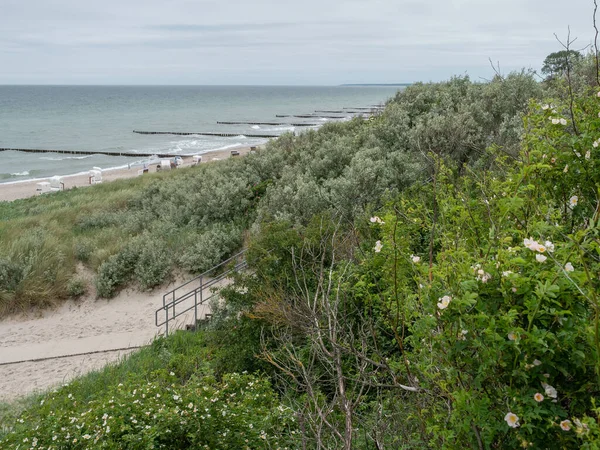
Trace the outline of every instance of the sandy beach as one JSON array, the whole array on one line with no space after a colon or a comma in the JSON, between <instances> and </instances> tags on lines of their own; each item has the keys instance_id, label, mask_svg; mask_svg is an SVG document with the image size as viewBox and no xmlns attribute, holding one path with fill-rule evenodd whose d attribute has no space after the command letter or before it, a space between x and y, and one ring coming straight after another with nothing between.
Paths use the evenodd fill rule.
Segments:
<instances>
[{"instance_id":1,"label":"sandy beach","mask_svg":"<svg viewBox=\"0 0 600 450\"><path fill-rule=\"evenodd\" d=\"M37 182L48 181L49 178L38 179L12 183L4 183L0 184L0 201L11 201L31 197L36 195ZM103 170L102 175L103 182L108 182L119 179L138 177L138 171L143 167L138 165L132 168L112 169ZM85 174L69 175L63 176L63 181L65 190L75 187L81 187L90 186L89 174ZM202 164L218 160L222 160L232 157L232 149L225 150L216 150L202 154ZM251 147L240 147L233 150L239 153L239 157L250 153ZM187 167L191 165L193 161L192 156L184 156L182 167ZM156 164L149 165L149 173L156 173Z\"/></svg>"}]
</instances>

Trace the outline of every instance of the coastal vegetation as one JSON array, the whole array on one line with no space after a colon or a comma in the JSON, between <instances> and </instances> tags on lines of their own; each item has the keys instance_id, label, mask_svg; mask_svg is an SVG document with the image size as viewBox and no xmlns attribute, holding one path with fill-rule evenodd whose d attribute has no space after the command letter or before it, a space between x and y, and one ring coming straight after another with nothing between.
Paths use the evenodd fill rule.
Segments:
<instances>
[{"instance_id":1,"label":"coastal vegetation","mask_svg":"<svg viewBox=\"0 0 600 450\"><path fill-rule=\"evenodd\" d=\"M285 135L257 154L180 171L1 205L0 296L4 313L46 304L80 290L73 285L78 263L95 272L98 294L107 297L132 282L147 290L179 271L199 272L246 245L250 270L221 292L225 302L213 305L214 319L197 333L179 332L124 360L41 397L11 420L4 419L3 448L331 448L354 449L391 448L600 448L600 312L599 285L600 87L596 83L594 56L577 59L568 78L558 75L540 84L530 72L511 73L480 84L461 76L442 83L416 84L398 93L375 119L328 125L299 136Z\"/></svg>"}]
</instances>

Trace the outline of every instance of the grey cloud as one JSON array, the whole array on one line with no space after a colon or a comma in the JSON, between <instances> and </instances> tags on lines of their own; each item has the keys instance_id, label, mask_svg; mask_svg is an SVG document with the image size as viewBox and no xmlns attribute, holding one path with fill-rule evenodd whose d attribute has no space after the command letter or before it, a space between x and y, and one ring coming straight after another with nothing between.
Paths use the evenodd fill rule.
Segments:
<instances>
[{"instance_id":1,"label":"grey cloud","mask_svg":"<svg viewBox=\"0 0 600 450\"><path fill-rule=\"evenodd\" d=\"M105 0L98 2L76 0L0 0L0 83L161 83L202 84L206 83L259 84L281 83L302 84L336 84L344 82L388 82L440 79L466 71L475 77L491 75L488 59L499 60L506 71L524 66L539 67L545 56L558 48L552 33L565 34L568 24L581 45L589 43L593 35L590 5L575 1L566 8L557 0L430 0L305 0L296 3L270 0L193 1L189 0Z\"/></svg>"}]
</instances>

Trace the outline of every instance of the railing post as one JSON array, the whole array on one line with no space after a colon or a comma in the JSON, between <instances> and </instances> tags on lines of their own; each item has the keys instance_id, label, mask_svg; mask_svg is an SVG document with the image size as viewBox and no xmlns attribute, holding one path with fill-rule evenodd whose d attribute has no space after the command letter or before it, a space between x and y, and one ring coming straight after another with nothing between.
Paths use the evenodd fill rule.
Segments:
<instances>
[{"instance_id":1,"label":"railing post","mask_svg":"<svg viewBox=\"0 0 600 450\"><path fill-rule=\"evenodd\" d=\"M164 307L166 317L165 318L165 336L168 337L168 325L169 321L168 314L168 308L165 304ZM163 299L163 303L165 303L164 300L164 297Z\"/></svg>"},{"instance_id":2,"label":"railing post","mask_svg":"<svg viewBox=\"0 0 600 450\"><path fill-rule=\"evenodd\" d=\"M195 300L194 307L194 331L197 331L198 321L198 317L197 304L198 306L197 299L197 291L195 291L194 296Z\"/></svg>"},{"instance_id":3,"label":"railing post","mask_svg":"<svg viewBox=\"0 0 600 450\"><path fill-rule=\"evenodd\" d=\"M203 304L203 292L204 286L203 288L204 283L203 282L203 278L201 277L200 281L201 285L200 290L200 304Z\"/></svg>"},{"instance_id":4,"label":"railing post","mask_svg":"<svg viewBox=\"0 0 600 450\"><path fill-rule=\"evenodd\" d=\"M173 310L173 314L172 318L174 319L176 315L175 308L175 302L176 300L175 295L175 291L174 289L172 296L173 296L172 305Z\"/></svg>"}]
</instances>

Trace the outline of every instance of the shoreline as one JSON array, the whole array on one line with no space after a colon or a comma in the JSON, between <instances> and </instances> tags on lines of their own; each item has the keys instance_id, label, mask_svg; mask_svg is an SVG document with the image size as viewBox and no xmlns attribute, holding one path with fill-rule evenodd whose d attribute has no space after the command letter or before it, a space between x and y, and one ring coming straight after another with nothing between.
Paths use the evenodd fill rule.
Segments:
<instances>
[{"instance_id":1,"label":"shoreline","mask_svg":"<svg viewBox=\"0 0 600 450\"><path fill-rule=\"evenodd\" d=\"M7 201L12 201L36 196L37 183L47 181L52 177L44 177L27 180L22 180L4 183L0 183L0 202ZM124 166L102 170L102 182L109 182L120 179L133 178L139 176L138 171L142 169L142 165L137 164L133 167L128 167ZM211 150L201 154L202 160L201 164L227 159L231 157L233 151L238 152L240 157L248 154L251 150L250 146ZM89 183L89 171L61 176L64 184L64 190L68 190L76 187L80 188L92 185ZM183 160L182 168L191 166L193 161L193 156L181 156ZM148 164L149 173L155 173L157 164ZM264 148L264 144L256 147L258 149ZM91 166L89 170L93 170Z\"/></svg>"}]
</instances>

